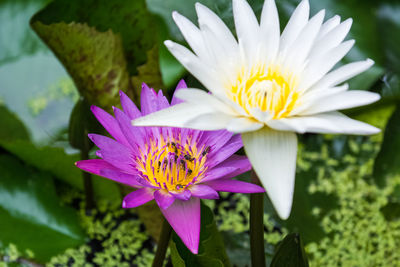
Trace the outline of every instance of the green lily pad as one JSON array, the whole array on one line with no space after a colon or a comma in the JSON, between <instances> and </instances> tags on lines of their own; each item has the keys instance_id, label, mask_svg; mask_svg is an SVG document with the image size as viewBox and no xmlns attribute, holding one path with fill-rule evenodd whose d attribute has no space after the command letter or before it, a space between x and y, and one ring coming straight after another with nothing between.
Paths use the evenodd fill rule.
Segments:
<instances>
[{"instance_id":1,"label":"green lily pad","mask_svg":"<svg viewBox=\"0 0 400 267\"><path fill-rule=\"evenodd\" d=\"M4 155L0 155L0 171L1 175L0 184L0 222L1 228L0 235L1 245L6 246L10 243L16 244L20 251L30 249L35 255L35 259L39 260L43 262L70 247L74 247L83 243L85 238L78 219L76 212L71 208L61 205L56 193L52 178L46 173L37 172L26 166L21 164L18 160L10 156Z\"/></svg>"},{"instance_id":2,"label":"green lily pad","mask_svg":"<svg viewBox=\"0 0 400 267\"><path fill-rule=\"evenodd\" d=\"M25 127L18 118L5 107L0 105L0 146L9 152L13 154L28 164L46 172L53 174L56 178L60 179L69 184L80 189L83 189L82 175L80 170L73 164L80 159L77 154L67 154L64 149L60 147L42 146L33 144L30 140ZM93 180L94 191L96 196L106 198L113 200L120 201L120 192L118 186L113 182L106 179L95 176Z\"/></svg>"},{"instance_id":3,"label":"green lily pad","mask_svg":"<svg viewBox=\"0 0 400 267\"><path fill-rule=\"evenodd\" d=\"M115 34L110 30L104 32L100 32L86 24L72 22L68 24L63 22L46 25L39 21L33 21L32 26L35 30L54 52L66 68L72 77L80 93L92 104L111 109L111 106L119 104L119 98L118 94L119 90L125 91L130 88L129 76L123 50L121 37Z\"/></svg>"}]
</instances>

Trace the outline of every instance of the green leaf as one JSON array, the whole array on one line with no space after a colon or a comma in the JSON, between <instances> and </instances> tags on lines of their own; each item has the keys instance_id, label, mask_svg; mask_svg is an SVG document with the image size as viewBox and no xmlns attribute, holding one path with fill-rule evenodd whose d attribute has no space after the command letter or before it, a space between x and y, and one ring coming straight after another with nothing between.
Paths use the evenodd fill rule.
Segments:
<instances>
[{"instance_id":1,"label":"green leaf","mask_svg":"<svg viewBox=\"0 0 400 267\"><path fill-rule=\"evenodd\" d=\"M41 170L46 171L52 174L57 178L65 182L82 190L83 184L80 170L73 164L80 159L77 155L66 154L63 148L58 147L42 146L35 145L29 140L26 128L14 114L8 111L6 107L0 105L0 147L15 155L28 164ZM95 176L93 180L95 196L120 201L120 193L118 187L114 182Z\"/></svg>"},{"instance_id":2,"label":"green leaf","mask_svg":"<svg viewBox=\"0 0 400 267\"><path fill-rule=\"evenodd\" d=\"M147 10L145 0L139 0L132 1L116 0L111 1L103 0L88 0L84 1L74 0L56 0L51 3L44 9L35 15L32 19L32 23L39 21L46 25L50 25L55 23L64 22L67 24L74 22L81 24L87 24L90 28L94 28L98 32L106 32L110 30L116 35L121 37L122 44L130 75L137 74L136 68L146 62L146 51L150 50L156 42L157 33L157 28L153 17ZM113 51L101 51L103 55L108 52L116 53Z\"/></svg>"},{"instance_id":3,"label":"green leaf","mask_svg":"<svg viewBox=\"0 0 400 267\"><path fill-rule=\"evenodd\" d=\"M375 180L378 185L382 186L386 184L386 179L392 175L396 175L400 174L400 152L399 154L400 146L400 109L399 104L388 122L384 133L384 137L382 145L380 150L376 158L374 163L373 176Z\"/></svg>"},{"instance_id":4,"label":"green leaf","mask_svg":"<svg viewBox=\"0 0 400 267\"><path fill-rule=\"evenodd\" d=\"M69 155L65 153L64 149L49 146L39 147L28 141L20 140L15 140L12 142L0 142L0 145L11 153L17 156L25 162L41 170L47 171L56 176L56 178L60 179L69 184L82 190L83 190L83 184L81 171L73 164L80 159L77 155ZM119 201L121 197L118 187L116 183L101 177L93 176L93 182L94 192L96 196L112 200Z\"/></svg>"},{"instance_id":5,"label":"green leaf","mask_svg":"<svg viewBox=\"0 0 400 267\"><path fill-rule=\"evenodd\" d=\"M273 258L270 266L273 267L309 267L308 260L305 253L302 241L299 235L294 233L290 233L277 245L276 252Z\"/></svg>"},{"instance_id":6,"label":"green leaf","mask_svg":"<svg viewBox=\"0 0 400 267\"><path fill-rule=\"evenodd\" d=\"M51 178L47 173L39 173L21 164L19 161L12 157L4 155L0 155L0 171L1 175L0 184L0 235L1 245L6 246L10 243L16 244L21 252L27 248L33 251L37 260L44 261L68 248L78 246L84 242L84 235L80 226L76 212L71 208L61 205L56 194L54 185Z\"/></svg>"},{"instance_id":7,"label":"green leaf","mask_svg":"<svg viewBox=\"0 0 400 267\"><path fill-rule=\"evenodd\" d=\"M173 234L170 248L171 250L171 259L174 266L195 266L216 267L231 266L225 250L223 239L217 228L212 211L202 203L201 210L201 228L199 252L197 255L192 254L186 247L178 236L174 232Z\"/></svg>"},{"instance_id":8,"label":"green leaf","mask_svg":"<svg viewBox=\"0 0 400 267\"><path fill-rule=\"evenodd\" d=\"M28 140L29 140L29 134L22 122L18 119L16 115L9 111L5 106L1 105L0 106L0 138L1 142L9 142L15 139Z\"/></svg>"},{"instance_id":9,"label":"green leaf","mask_svg":"<svg viewBox=\"0 0 400 267\"><path fill-rule=\"evenodd\" d=\"M72 22L68 24L64 22L55 23L48 25L44 24L40 21L33 20L32 26L38 34L47 44L63 64L73 79L80 93L92 104L98 105L102 107L110 109L112 105L117 105L119 102L118 90L126 90L130 88L129 76L123 49L121 37L110 30L104 32L100 32L94 28L84 24Z\"/></svg>"},{"instance_id":10,"label":"green leaf","mask_svg":"<svg viewBox=\"0 0 400 267\"><path fill-rule=\"evenodd\" d=\"M119 0L113 1L101 0L77 1L59 0L53 2L33 17L31 21L31 25L61 61L72 77L82 95L86 97L90 104L95 104L107 109L118 104L118 90L126 91L137 102L141 86L133 88L129 76L138 74L138 67L146 62L146 54L157 42L157 28L153 18L146 8L145 0L127 1Z\"/></svg>"},{"instance_id":11,"label":"green leaf","mask_svg":"<svg viewBox=\"0 0 400 267\"><path fill-rule=\"evenodd\" d=\"M400 39L400 3L394 4L385 4L381 6L378 12L379 32L379 37L382 41L385 49L383 49L383 54L385 58L385 64L390 70L399 75L400 75L400 45L399 47Z\"/></svg>"}]
</instances>

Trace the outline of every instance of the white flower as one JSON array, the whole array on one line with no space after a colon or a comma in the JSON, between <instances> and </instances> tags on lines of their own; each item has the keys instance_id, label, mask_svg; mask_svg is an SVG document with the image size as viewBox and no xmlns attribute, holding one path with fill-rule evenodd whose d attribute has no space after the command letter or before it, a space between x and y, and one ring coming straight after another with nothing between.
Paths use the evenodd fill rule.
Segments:
<instances>
[{"instance_id":1,"label":"white flower","mask_svg":"<svg viewBox=\"0 0 400 267\"><path fill-rule=\"evenodd\" d=\"M303 0L295 10L281 35L276 5L273 0L266 0L259 23L248 3L244 0L233 0L233 13L238 41L218 16L205 6L197 3L196 8L199 24L199 28L177 12L173 12L173 18L190 46L192 51L179 44L169 41L164 42L168 49L212 94L196 89L181 90L177 95L186 102L133 121L134 125L148 126L153 125L184 127L206 130L226 129L236 133L241 133L246 153L281 218L286 219L290 213L293 195L297 147L296 133L310 132L315 133L369 134L379 133L379 129L352 119L336 111L368 104L379 100L379 94L364 91L348 90L348 84L341 84L348 79L368 69L374 63L370 59L345 65L332 70L335 65L344 57L354 44L354 40L344 41L352 23L351 18L340 23L340 16L335 16L323 23L324 9L309 19L309 4L307 0Z\"/></svg>"}]
</instances>

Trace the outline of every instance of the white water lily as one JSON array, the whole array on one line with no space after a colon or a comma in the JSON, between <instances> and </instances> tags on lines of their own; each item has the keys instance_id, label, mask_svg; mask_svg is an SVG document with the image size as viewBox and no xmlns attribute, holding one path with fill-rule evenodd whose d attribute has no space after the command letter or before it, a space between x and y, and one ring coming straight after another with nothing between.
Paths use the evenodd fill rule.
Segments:
<instances>
[{"instance_id":1,"label":"white water lily","mask_svg":"<svg viewBox=\"0 0 400 267\"><path fill-rule=\"evenodd\" d=\"M372 92L349 90L344 81L366 70L373 65L373 61L369 59L344 65L332 70L335 65L345 56L354 44L354 40L343 41L352 24L351 18L340 23L340 16L335 16L324 22L324 9L309 19L309 4L307 0L303 0L295 10L284 30L281 34L276 6L273 0L266 0L259 23L248 3L244 0L233 0L233 11L237 40L219 17L206 7L197 2L196 7L199 24L199 28L177 12L173 12L173 18L192 50L171 41L166 41L165 45L187 70L199 80L212 94L196 89L180 90L177 96L186 102L133 121L135 126L165 126L186 127L204 130L226 129L241 134L246 153L281 218L285 219L289 217L293 197L297 147L296 133L306 133L376 134L379 129L341 114L336 111L368 104L379 100L379 95Z\"/></svg>"}]
</instances>

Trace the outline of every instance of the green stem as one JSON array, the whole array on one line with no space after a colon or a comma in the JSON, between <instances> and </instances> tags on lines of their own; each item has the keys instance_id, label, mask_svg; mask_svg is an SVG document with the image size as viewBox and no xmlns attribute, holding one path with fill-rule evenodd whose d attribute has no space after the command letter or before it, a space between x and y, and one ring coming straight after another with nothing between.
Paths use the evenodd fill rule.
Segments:
<instances>
[{"instance_id":1,"label":"green stem","mask_svg":"<svg viewBox=\"0 0 400 267\"><path fill-rule=\"evenodd\" d=\"M250 195L250 237L251 257L252 267L265 267L266 265L265 261L264 238L264 231L263 216L264 212L263 208L264 200L264 193L255 193ZM258 178L254 170L252 170L251 177L253 183L260 185Z\"/></svg>"},{"instance_id":2,"label":"green stem","mask_svg":"<svg viewBox=\"0 0 400 267\"><path fill-rule=\"evenodd\" d=\"M82 172L84 187L86 202L86 209L89 210L93 208L94 208L95 204L93 194L93 187L92 183L91 174L86 172ZM85 160L89 159L89 153L90 145L87 136L87 131L85 128L84 135L84 145L82 149L81 150L81 160Z\"/></svg>"},{"instance_id":3,"label":"green stem","mask_svg":"<svg viewBox=\"0 0 400 267\"><path fill-rule=\"evenodd\" d=\"M160 236L157 247L157 249L152 265L152 267L162 267L165 257L169 242L172 230L172 229L170 225L167 220L164 219Z\"/></svg>"}]
</instances>

